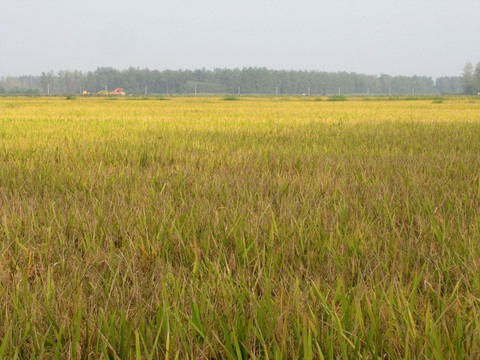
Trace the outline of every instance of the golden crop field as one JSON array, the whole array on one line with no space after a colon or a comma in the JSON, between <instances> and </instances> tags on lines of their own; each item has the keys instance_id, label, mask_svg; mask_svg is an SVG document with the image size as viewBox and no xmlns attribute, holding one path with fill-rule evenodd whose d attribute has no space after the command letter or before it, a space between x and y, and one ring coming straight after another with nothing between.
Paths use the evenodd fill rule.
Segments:
<instances>
[{"instance_id":1,"label":"golden crop field","mask_svg":"<svg viewBox=\"0 0 480 360\"><path fill-rule=\"evenodd\" d=\"M157 359L326 359L465 358L478 359L480 353L480 101L475 98L416 99L352 98L342 101L309 98L241 98L234 101L210 97L164 99L94 98L0 98L0 358Z\"/></svg>"}]
</instances>

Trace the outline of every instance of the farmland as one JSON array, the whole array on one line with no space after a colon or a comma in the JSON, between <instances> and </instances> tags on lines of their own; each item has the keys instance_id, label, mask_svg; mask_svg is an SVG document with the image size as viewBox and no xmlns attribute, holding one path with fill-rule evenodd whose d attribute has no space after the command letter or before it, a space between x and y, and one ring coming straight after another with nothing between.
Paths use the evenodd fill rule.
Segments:
<instances>
[{"instance_id":1,"label":"farmland","mask_svg":"<svg viewBox=\"0 0 480 360\"><path fill-rule=\"evenodd\" d=\"M76 98L0 98L0 358L111 358L190 359L455 358L479 358L480 346L480 101L474 97L416 100L379 98L336 101L306 97L239 98L192 97L164 99Z\"/></svg>"}]
</instances>

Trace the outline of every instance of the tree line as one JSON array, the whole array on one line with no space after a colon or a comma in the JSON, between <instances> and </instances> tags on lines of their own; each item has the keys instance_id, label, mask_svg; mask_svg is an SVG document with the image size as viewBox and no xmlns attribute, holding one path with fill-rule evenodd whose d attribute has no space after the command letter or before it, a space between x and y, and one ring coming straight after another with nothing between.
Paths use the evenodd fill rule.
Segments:
<instances>
[{"instance_id":1,"label":"tree line","mask_svg":"<svg viewBox=\"0 0 480 360\"><path fill-rule=\"evenodd\" d=\"M8 77L0 79L0 92L8 93L45 95L50 94L78 94L85 90L93 94L102 90L112 90L119 87L124 88L128 94L226 94L331 95L394 95L417 94L446 94L473 93L475 89L465 82L465 72L463 77L440 77L434 81L431 77L415 76L366 75L357 73L283 70L273 70L265 68L221 69L208 70L204 69L190 70L152 70L131 67L125 70L119 70L109 67L101 67L93 71L86 72L76 71L43 72L40 76L26 76Z\"/></svg>"}]
</instances>

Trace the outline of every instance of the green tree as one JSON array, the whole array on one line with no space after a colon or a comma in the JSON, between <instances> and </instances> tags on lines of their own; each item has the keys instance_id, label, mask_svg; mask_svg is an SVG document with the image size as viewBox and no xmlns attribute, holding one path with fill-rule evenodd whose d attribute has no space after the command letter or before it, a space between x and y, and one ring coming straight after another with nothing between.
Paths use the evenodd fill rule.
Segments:
<instances>
[{"instance_id":1,"label":"green tree","mask_svg":"<svg viewBox=\"0 0 480 360\"><path fill-rule=\"evenodd\" d=\"M475 93L479 94L480 96L480 62L478 62L475 68L474 75L473 74L474 79Z\"/></svg>"},{"instance_id":2,"label":"green tree","mask_svg":"<svg viewBox=\"0 0 480 360\"><path fill-rule=\"evenodd\" d=\"M474 94L475 92L474 70L472 63L468 62L465 65L463 70L462 81L463 92L466 94Z\"/></svg>"},{"instance_id":3,"label":"green tree","mask_svg":"<svg viewBox=\"0 0 480 360\"><path fill-rule=\"evenodd\" d=\"M446 77L440 77L436 79L435 86L439 94L451 94L458 93L461 91L462 83L462 78L460 77L448 77L444 76Z\"/></svg>"},{"instance_id":4,"label":"green tree","mask_svg":"<svg viewBox=\"0 0 480 360\"><path fill-rule=\"evenodd\" d=\"M42 72L41 79L40 81L42 90L44 94L53 94L55 91L55 85L54 87L55 81L55 75L53 71L47 72L49 73Z\"/></svg>"}]
</instances>

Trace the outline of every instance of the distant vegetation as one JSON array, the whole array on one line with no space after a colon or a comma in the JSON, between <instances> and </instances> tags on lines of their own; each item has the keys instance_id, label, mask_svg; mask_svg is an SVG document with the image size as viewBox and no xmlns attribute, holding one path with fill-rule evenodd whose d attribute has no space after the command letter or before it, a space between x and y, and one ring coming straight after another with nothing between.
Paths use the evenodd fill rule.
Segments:
<instances>
[{"instance_id":1,"label":"distant vegetation","mask_svg":"<svg viewBox=\"0 0 480 360\"><path fill-rule=\"evenodd\" d=\"M8 87L0 86L0 95L39 95L41 94L41 90L37 88L20 87L18 86ZM1 81L0 81L1 84L3 82Z\"/></svg>"},{"instance_id":2,"label":"distant vegetation","mask_svg":"<svg viewBox=\"0 0 480 360\"><path fill-rule=\"evenodd\" d=\"M179 70L175 71L169 70L162 71L136 68L130 68L122 71L103 67L91 72L65 71L44 73L40 76L24 76L3 78L0 82L4 92L15 93L21 89L25 92L32 91L42 94L78 94L85 89L93 94L106 88L111 89L122 87L129 94L141 95L150 94L247 94L310 95L375 95L450 94L460 94L463 90L462 77L441 77L435 80L425 76L410 76L370 75L342 72L333 73L314 71L295 71L271 70L264 68Z\"/></svg>"},{"instance_id":3,"label":"distant vegetation","mask_svg":"<svg viewBox=\"0 0 480 360\"><path fill-rule=\"evenodd\" d=\"M342 95L333 95L335 96L331 96L327 98L327 101L346 101L347 99L347 97Z\"/></svg>"}]
</instances>

